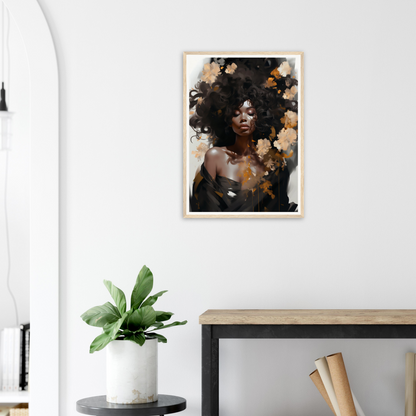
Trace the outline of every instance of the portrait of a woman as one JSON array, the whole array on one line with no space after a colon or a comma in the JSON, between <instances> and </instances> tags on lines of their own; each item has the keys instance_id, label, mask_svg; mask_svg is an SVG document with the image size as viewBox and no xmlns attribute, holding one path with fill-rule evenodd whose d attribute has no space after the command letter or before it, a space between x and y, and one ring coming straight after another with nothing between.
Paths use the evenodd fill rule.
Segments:
<instances>
[{"instance_id":1,"label":"portrait of a woman","mask_svg":"<svg viewBox=\"0 0 416 416\"><path fill-rule=\"evenodd\" d=\"M291 182L291 175L298 167L298 81L294 69L286 58L266 57L228 57L226 58L212 58L204 64L197 82L189 89L189 124L193 132L190 140L196 148L191 154L200 162L194 173L188 172L193 179L189 196L189 208L192 213L283 213L298 212L298 202L290 200L288 192Z\"/></svg>"}]
</instances>

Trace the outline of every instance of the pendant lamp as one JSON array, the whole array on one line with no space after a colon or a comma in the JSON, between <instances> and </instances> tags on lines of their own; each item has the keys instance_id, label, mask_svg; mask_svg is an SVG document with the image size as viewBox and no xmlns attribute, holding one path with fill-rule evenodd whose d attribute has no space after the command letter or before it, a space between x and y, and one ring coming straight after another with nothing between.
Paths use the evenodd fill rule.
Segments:
<instances>
[{"instance_id":1,"label":"pendant lamp","mask_svg":"<svg viewBox=\"0 0 416 416\"><path fill-rule=\"evenodd\" d=\"M12 134L12 121L13 113L8 111L8 108L6 102L6 92L4 88L4 82L2 82L1 94L0 107L0 120L1 128L0 126L1 144L1 150L11 150Z\"/></svg>"}]
</instances>

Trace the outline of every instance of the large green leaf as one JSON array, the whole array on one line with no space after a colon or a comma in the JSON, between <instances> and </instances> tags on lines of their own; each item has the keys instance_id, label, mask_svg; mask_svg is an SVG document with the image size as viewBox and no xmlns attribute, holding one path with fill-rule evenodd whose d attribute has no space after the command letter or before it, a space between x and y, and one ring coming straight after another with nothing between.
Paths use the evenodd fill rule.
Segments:
<instances>
[{"instance_id":1,"label":"large green leaf","mask_svg":"<svg viewBox=\"0 0 416 416\"><path fill-rule=\"evenodd\" d=\"M125 340L129 340L134 342L140 345L141 347L145 342L145 335L142 333L136 333L130 336L126 336L125 339Z\"/></svg>"},{"instance_id":2,"label":"large green leaf","mask_svg":"<svg viewBox=\"0 0 416 416\"><path fill-rule=\"evenodd\" d=\"M158 342L167 343L167 339L163 336L159 334L155 333L146 333L147 336L157 338L158 340Z\"/></svg>"},{"instance_id":3,"label":"large green leaf","mask_svg":"<svg viewBox=\"0 0 416 416\"><path fill-rule=\"evenodd\" d=\"M142 303L141 307L148 306L152 306L157 300L157 299L165 293L168 291L166 290L162 291L157 293L157 294L150 296Z\"/></svg>"},{"instance_id":4,"label":"large green leaf","mask_svg":"<svg viewBox=\"0 0 416 416\"><path fill-rule=\"evenodd\" d=\"M144 299L148 296L151 291L153 287L153 275L151 271L145 266L143 266L136 280L136 283L133 289L131 296L131 308L136 309L140 306Z\"/></svg>"},{"instance_id":5,"label":"large green leaf","mask_svg":"<svg viewBox=\"0 0 416 416\"><path fill-rule=\"evenodd\" d=\"M132 331L136 331L141 328L146 329L150 326L154 324L156 320L156 313L151 306L146 306L139 309L133 311L135 312L129 315L126 321L127 323L127 329Z\"/></svg>"},{"instance_id":6,"label":"large green leaf","mask_svg":"<svg viewBox=\"0 0 416 416\"><path fill-rule=\"evenodd\" d=\"M86 323L92 326L100 327L104 327L108 323L112 323L118 320L121 316L117 308L109 302L106 302L104 305L93 307L80 316Z\"/></svg>"},{"instance_id":7,"label":"large green leaf","mask_svg":"<svg viewBox=\"0 0 416 416\"><path fill-rule=\"evenodd\" d=\"M134 310L127 318L123 326L124 326L129 330L133 332L138 330L140 329L141 317L138 312L138 310Z\"/></svg>"},{"instance_id":8,"label":"large green leaf","mask_svg":"<svg viewBox=\"0 0 416 416\"><path fill-rule=\"evenodd\" d=\"M138 311L138 312L141 317L142 321L140 326L144 328L147 328L155 323L156 319L156 313L152 306L144 306L146 307L141 307Z\"/></svg>"},{"instance_id":9,"label":"large green leaf","mask_svg":"<svg viewBox=\"0 0 416 416\"><path fill-rule=\"evenodd\" d=\"M181 322L177 321L176 321L170 324L158 327L157 329L160 330L160 329L164 329L175 326L184 325L188 322L186 320Z\"/></svg>"},{"instance_id":10,"label":"large green leaf","mask_svg":"<svg viewBox=\"0 0 416 416\"><path fill-rule=\"evenodd\" d=\"M115 322L111 324L107 324L104 328L105 333L107 333L112 339L116 339L119 335L118 332L123 323L127 317L129 312L125 312L122 317Z\"/></svg>"},{"instance_id":11,"label":"large green leaf","mask_svg":"<svg viewBox=\"0 0 416 416\"><path fill-rule=\"evenodd\" d=\"M170 319L171 318L173 314L172 312L156 311L156 321L159 322L166 321Z\"/></svg>"},{"instance_id":12,"label":"large green leaf","mask_svg":"<svg viewBox=\"0 0 416 416\"><path fill-rule=\"evenodd\" d=\"M126 298L124 292L113 284L111 281L105 280L104 279L104 283L109 292L116 304L120 312L120 314L124 314L126 311Z\"/></svg>"},{"instance_id":13,"label":"large green leaf","mask_svg":"<svg viewBox=\"0 0 416 416\"><path fill-rule=\"evenodd\" d=\"M123 322L121 326L122 331L123 330L127 329L128 318L134 311L131 309L126 312L126 317Z\"/></svg>"},{"instance_id":14,"label":"large green leaf","mask_svg":"<svg viewBox=\"0 0 416 416\"><path fill-rule=\"evenodd\" d=\"M108 334L107 333L103 333L95 338L91 344L90 347L90 353L101 350L110 342L112 341L112 337Z\"/></svg>"}]
</instances>

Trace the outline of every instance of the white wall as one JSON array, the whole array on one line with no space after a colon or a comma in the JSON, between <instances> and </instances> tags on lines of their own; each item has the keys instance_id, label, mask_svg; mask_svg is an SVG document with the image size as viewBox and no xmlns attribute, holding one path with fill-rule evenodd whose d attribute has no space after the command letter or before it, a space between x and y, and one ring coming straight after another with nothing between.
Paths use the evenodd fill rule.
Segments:
<instances>
[{"instance_id":1,"label":"white wall","mask_svg":"<svg viewBox=\"0 0 416 416\"><path fill-rule=\"evenodd\" d=\"M129 293L139 270L144 263L153 270L156 281L155 290L170 289L158 306L176 312L176 318L190 320L187 326L168 330L168 344L160 346L160 392L185 396L189 403L184 415L200 415L200 329L197 317L208 308L416 308L415 217L412 210L416 202L414 160L416 145L414 126L416 83L414 76L415 1L270 1L177 1L40 0L56 42L61 81L61 416L75 416L75 400L105 393L105 352L88 355L89 342L99 333L78 318L88 307L110 300L101 281L108 278ZM250 51L305 51L305 219L292 220L199 220L182 218L182 51ZM354 392L367 414L402 415L404 408L404 353L416 349L416 341L297 340L233 341L220 342L221 415L331 414L308 377L315 358L342 350Z\"/></svg>"},{"instance_id":2,"label":"white wall","mask_svg":"<svg viewBox=\"0 0 416 416\"><path fill-rule=\"evenodd\" d=\"M29 68L24 44L17 26L10 14L10 31L9 38L10 60L10 78L8 72L7 49L5 49L5 77L2 76L2 66L0 57L0 89L2 78L5 82L6 100L9 111L13 112L13 133L12 148L8 156L8 174L7 207L11 262L10 275L10 287L15 298L18 310L19 324L29 322L29 275L30 271L29 258L30 168L30 87ZM5 202L6 151L0 151L0 328L16 326L16 317L13 301L7 288L7 273L8 269L6 235ZM1 19L0 21L0 52L1 48ZM0 20L1 18L1 2L0 4Z\"/></svg>"}]
</instances>

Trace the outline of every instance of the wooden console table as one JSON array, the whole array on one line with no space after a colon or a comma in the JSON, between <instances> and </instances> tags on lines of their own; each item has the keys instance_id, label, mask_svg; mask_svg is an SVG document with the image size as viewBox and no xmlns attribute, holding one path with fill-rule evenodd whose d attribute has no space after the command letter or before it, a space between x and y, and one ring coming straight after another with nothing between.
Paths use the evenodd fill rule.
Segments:
<instances>
[{"instance_id":1,"label":"wooden console table","mask_svg":"<svg viewBox=\"0 0 416 416\"><path fill-rule=\"evenodd\" d=\"M208 310L199 317L199 322L202 326L202 416L219 416L219 339L278 338L282 339L317 338L325 339L336 338L416 338L416 310L318 310Z\"/></svg>"}]
</instances>

